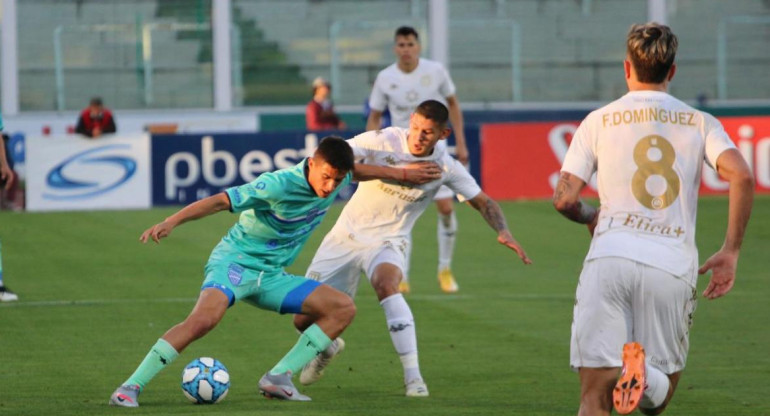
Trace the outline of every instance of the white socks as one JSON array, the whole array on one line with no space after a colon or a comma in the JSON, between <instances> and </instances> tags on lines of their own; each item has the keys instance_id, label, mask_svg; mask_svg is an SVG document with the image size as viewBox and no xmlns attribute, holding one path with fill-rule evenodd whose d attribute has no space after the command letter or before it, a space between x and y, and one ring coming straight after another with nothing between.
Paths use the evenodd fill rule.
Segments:
<instances>
[{"instance_id":1,"label":"white socks","mask_svg":"<svg viewBox=\"0 0 770 416\"><path fill-rule=\"evenodd\" d=\"M415 324L411 311L402 294L398 293L383 299L380 303L384 310L387 323L391 338L396 351L399 355L404 369L404 377L406 383L414 379L422 379L419 369Z\"/></svg>"},{"instance_id":2,"label":"white socks","mask_svg":"<svg viewBox=\"0 0 770 416\"><path fill-rule=\"evenodd\" d=\"M439 263L438 267L439 271L450 268L454 250L456 234L458 227L456 216L454 210L450 215L446 216L439 213L438 218L437 235L439 250Z\"/></svg>"},{"instance_id":3,"label":"white socks","mask_svg":"<svg viewBox=\"0 0 770 416\"><path fill-rule=\"evenodd\" d=\"M663 404L667 396L670 383L668 376L663 372L647 363L645 364L646 382L646 386L638 406L645 409L653 409L657 408Z\"/></svg>"}]
</instances>

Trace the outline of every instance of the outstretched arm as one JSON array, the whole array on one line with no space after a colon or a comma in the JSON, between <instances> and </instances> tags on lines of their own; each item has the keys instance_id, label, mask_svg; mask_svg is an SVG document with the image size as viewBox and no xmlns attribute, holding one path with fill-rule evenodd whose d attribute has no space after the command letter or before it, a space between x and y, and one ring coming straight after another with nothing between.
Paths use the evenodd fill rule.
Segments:
<instances>
[{"instance_id":1,"label":"outstretched arm","mask_svg":"<svg viewBox=\"0 0 770 416\"><path fill-rule=\"evenodd\" d=\"M373 130L377 130L381 128L382 117L383 111L379 111L372 109L369 114L366 125L366 130L369 131Z\"/></svg>"},{"instance_id":2,"label":"outstretched arm","mask_svg":"<svg viewBox=\"0 0 770 416\"><path fill-rule=\"evenodd\" d=\"M14 175L12 170L7 162L5 150L5 145L1 136L0 138L0 180L5 181L5 190L10 190L14 180Z\"/></svg>"},{"instance_id":3,"label":"outstretched arm","mask_svg":"<svg viewBox=\"0 0 770 416\"><path fill-rule=\"evenodd\" d=\"M581 191L586 185L584 181L578 177L567 172L562 171L553 196L553 204L556 210L569 219L576 222L587 225L590 234L592 235L596 226L598 217L598 209L582 201L579 196Z\"/></svg>"},{"instance_id":4,"label":"outstretched arm","mask_svg":"<svg viewBox=\"0 0 770 416\"><path fill-rule=\"evenodd\" d=\"M441 169L435 162L416 162L400 167L381 166L355 163L354 172L354 179L358 181L363 181L379 179L396 181L414 184L423 184L441 178Z\"/></svg>"},{"instance_id":5,"label":"outstretched arm","mask_svg":"<svg viewBox=\"0 0 770 416\"><path fill-rule=\"evenodd\" d=\"M230 201L226 193L223 192L218 194L205 198L190 204L180 210L167 218L162 222L153 226L145 231L140 237L140 241L145 244L150 238L157 243L163 238L167 237L175 227L189 221L201 218L230 208Z\"/></svg>"},{"instance_id":6,"label":"outstretched arm","mask_svg":"<svg viewBox=\"0 0 770 416\"><path fill-rule=\"evenodd\" d=\"M699 269L699 275L711 270L712 276L703 294L707 299L715 299L728 293L733 287L740 249L751 212L754 192L754 180L753 175L746 162L737 149L731 149L723 152L717 159L717 170L720 175L729 182L729 200L728 223L724 243L720 250L710 257Z\"/></svg>"},{"instance_id":7,"label":"outstretched arm","mask_svg":"<svg viewBox=\"0 0 770 416\"><path fill-rule=\"evenodd\" d=\"M528 264L532 263L519 243L514 238L509 230L504 216L498 204L482 191L481 193L467 202L477 210L487 222L498 234L497 241L515 251L524 264Z\"/></svg>"}]
</instances>

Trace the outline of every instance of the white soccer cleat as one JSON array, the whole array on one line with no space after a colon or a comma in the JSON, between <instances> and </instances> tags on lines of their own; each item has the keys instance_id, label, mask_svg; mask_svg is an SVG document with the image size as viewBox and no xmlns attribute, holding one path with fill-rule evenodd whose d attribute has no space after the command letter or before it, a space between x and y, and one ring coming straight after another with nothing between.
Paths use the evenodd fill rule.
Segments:
<instances>
[{"instance_id":1,"label":"white soccer cleat","mask_svg":"<svg viewBox=\"0 0 770 416\"><path fill-rule=\"evenodd\" d=\"M111 405L125 407L138 407L138 395L140 392L140 387L137 385L122 385L113 393L110 399L109 404Z\"/></svg>"},{"instance_id":2,"label":"white soccer cleat","mask_svg":"<svg viewBox=\"0 0 770 416\"><path fill-rule=\"evenodd\" d=\"M259 390L266 398L294 401L311 401L311 398L300 393L293 384L291 380L292 375L290 371L285 372L287 373L273 375L268 372L260 379L258 384Z\"/></svg>"},{"instance_id":3,"label":"white soccer cleat","mask_svg":"<svg viewBox=\"0 0 770 416\"><path fill-rule=\"evenodd\" d=\"M405 395L408 397L429 397L429 392L427 386L422 379L413 379L406 384L406 390Z\"/></svg>"},{"instance_id":4,"label":"white soccer cleat","mask_svg":"<svg viewBox=\"0 0 770 416\"><path fill-rule=\"evenodd\" d=\"M3 302L7 302L16 301L18 300L18 296L13 292L4 286L0 285L0 301Z\"/></svg>"},{"instance_id":5,"label":"white soccer cleat","mask_svg":"<svg viewBox=\"0 0 770 416\"><path fill-rule=\"evenodd\" d=\"M314 383L319 380L322 376L325 368L334 357L344 350L345 344L344 340L338 337L333 342L332 354L327 356L326 351L322 352L312 360L302 369L299 380L304 385L308 385Z\"/></svg>"}]
</instances>

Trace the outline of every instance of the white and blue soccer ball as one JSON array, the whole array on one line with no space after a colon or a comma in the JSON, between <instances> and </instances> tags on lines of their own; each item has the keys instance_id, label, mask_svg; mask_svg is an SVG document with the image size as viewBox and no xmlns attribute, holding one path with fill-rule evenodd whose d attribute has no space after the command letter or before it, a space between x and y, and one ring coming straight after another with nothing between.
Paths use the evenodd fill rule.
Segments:
<instances>
[{"instance_id":1,"label":"white and blue soccer ball","mask_svg":"<svg viewBox=\"0 0 770 416\"><path fill-rule=\"evenodd\" d=\"M230 376L225 366L219 361L210 357L202 357L194 360L187 365L183 371L181 384L184 395L191 401L198 404L211 404L216 403L224 399L228 392L230 385Z\"/></svg>"}]
</instances>

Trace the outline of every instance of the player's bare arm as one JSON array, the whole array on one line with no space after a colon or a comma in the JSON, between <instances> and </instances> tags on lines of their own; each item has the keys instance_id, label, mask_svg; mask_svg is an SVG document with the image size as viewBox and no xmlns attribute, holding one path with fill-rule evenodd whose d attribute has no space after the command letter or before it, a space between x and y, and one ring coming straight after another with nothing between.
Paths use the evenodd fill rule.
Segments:
<instances>
[{"instance_id":1,"label":"player's bare arm","mask_svg":"<svg viewBox=\"0 0 770 416\"><path fill-rule=\"evenodd\" d=\"M422 161L408 164L401 167L380 166L363 164L356 164L354 171L354 179L358 181L363 181L379 179L384 180L389 180L414 184L421 184L433 181L441 178L441 168L434 162Z\"/></svg>"},{"instance_id":2,"label":"player's bare arm","mask_svg":"<svg viewBox=\"0 0 770 416\"><path fill-rule=\"evenodd\" d=\"M217 212L230 209L230 201L226 193L224 192L208 197L190 204L183 208L160 223L155 225L144 231L140 238L141 243L145 243L150 239L157 243L163 238L168 237L173 229L177 226L189 221L205 217Z\"/></svg>"},{"instance_id":3,"label":"player's bare arm","mask_svg":"<svg viewBox=\"0 0 770 416\"><path fill-rule=\"evenodd\" d=\"M717 170L721 177L729 182L729 200L728 223L724 244L720 250L709 258L699 269L699 273L703 274L710 270L712 271L712 276L707 287L702 295L709 299L715 299L728 293L733 288L739 253L752 208L755 185L753 176L746 162L737 149L730 149L722 153L717 160Z\"/></svg>"},{"instance_id":4,"label":"player's bare arm","mask_svg":"<svg viewBox=\"0 0 770 416\"><path fill-rule=\"evenodd\" d=\"M450 122L454 132L456 144L455 151L457 159L463 164L467 164L469 160L469 153L466 140L464 134L464 121L461 109L460 108L459 101L455 95L447 97L447 100Z\"/></svg>"},{"instance_id":5,"label":"player's bare arm","mask_svg":"<svg viewBox=\"0 0 770 416\"><path fill-rule=\"evenodd\" d=\"M5 150L1 141L0 144L0 181L3 181L5 185L5 190L10 190L13 183L14 174L12 170L8 164L6 158Z\"/></svg>"},{"instance_id":6,"label":"player's bare arm","mask_svg":"<svg viewBox=\"0 0 770 416\"><path fill-rule=\"evenodd\" d=\"M580 199L580 192L585 187L586 183L578 177L567 172L562 171L553 196L553 204L557 211L567 218L575 222L588 225L589 230L592 234L595 227L598 216L598 208L586 203Z\"/></svg>"},{"instance_id":7,"label":"player's bare arm","mask_svg":"<svg viewBox=\"0 0 770 416\"><path fill-rule=\"evenodd\" d=\"M369 115L367 119L366 127L366 131L377 130L381 128L381 120L383 112L371 109Z\"/></svg>"},{"instance_id":8,"label":"player's bare arm","mask_svg":"<svg viewBox=\"0 0 770 416\"><path fill-rule=\"evenodd\" d=\"M471 199L467 203L477 210L487 222L498 234L497 239L499 243L504 245L516 252L524 264L531 264L531 261L522 247L515 239L508 228L506 220L499 205L487 195L483 191L482 193Z\"/></svg>"}]
</instances>

